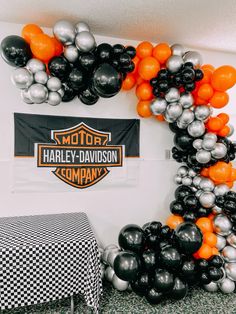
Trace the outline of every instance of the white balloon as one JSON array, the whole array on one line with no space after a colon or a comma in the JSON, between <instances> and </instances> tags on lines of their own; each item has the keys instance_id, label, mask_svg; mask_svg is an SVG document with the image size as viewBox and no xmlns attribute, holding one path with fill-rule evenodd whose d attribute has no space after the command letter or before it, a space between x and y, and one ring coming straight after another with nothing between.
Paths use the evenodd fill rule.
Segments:
<instances>
[{"instance_id":1,"label":"white balloon","mask_svg":"<svg viewBox=\"0 0 236 314\"><path fill-rule=\"evenodd\" d=\"M113 287L119 291L123 291L127 290L128 286L129 286L129 282L127 281L122 280L115 274L114 273L112 280Z\"/></svg>"}]
</instances>

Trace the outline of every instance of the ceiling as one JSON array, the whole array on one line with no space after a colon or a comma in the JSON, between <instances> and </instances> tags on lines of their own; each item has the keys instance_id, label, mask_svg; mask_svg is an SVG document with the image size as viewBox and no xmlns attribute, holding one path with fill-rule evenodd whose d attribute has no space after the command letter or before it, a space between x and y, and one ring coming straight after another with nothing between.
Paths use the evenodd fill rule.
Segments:
<instances>
[{"instance_id":1,"label":"ceiling","mask_svg":"<svg viewBox=\"0 0 236 314\"><path fill-rule=\"evenodd\" d=\"M165 41L171 43L181 43L187 46L227 51L232 52L236 52L236 0L128 0L18 0L0 0L0 21L24 24L31 23L35 23L41 26L50 27L59 19L68 19L73 22L84 21L88 23L94 33L102 35L139 40L147 40L155 42Z\"/></svg>"}]
</instances>

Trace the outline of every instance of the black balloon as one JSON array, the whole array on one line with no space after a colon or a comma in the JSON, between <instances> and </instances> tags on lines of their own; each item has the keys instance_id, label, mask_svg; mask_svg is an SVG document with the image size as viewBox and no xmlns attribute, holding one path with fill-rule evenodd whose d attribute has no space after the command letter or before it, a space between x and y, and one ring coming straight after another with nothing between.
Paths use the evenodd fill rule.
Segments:
<instances>
[{"instance_id":1,"label":"black balloon","mask_svg":"<svg viewBox=\"0 0 236 314\"><path fill-rule=\"evenodd\" d=\"M132 252L120 252L116 257L114 261L114 270L117 276L121 279L127 281L135 281L138 277L140 270L140 260L138 256L138 255Z\"/></svg>"},{"instance_id":2,"label":"black balloon","mask_svg":"<svg viewBox=\"0 0 236 314\"><path fill-rule=\"evenodd\" d=\"M222 267L224 262L222 258L218 255L214 255L212 256L211 256L208 262L209 262L210 266L212 266L218 268Z\"/></svg>"},{"instance_id":3,"label":"black balloon","mask_svg":"<svg viewBox=\"0 0 236 314\"><path fill-rule=\"evenodd\" d=\"M138 252L142 251L144 246L145 240L145 234L143 230L137 225L133 224L129 224L129 225L124 226L121 230L119 234L118 240L120 247L124 249L125 250L130 250L138 253Z\"/></svg>"},{"instance_id":4,"label":"black balloon","mask_svg":"<svg viewBox=\"0 0 236 314\"><path fill-rule=\"evenodd\" d=\"M222 269L220 268L214 267L210 267L208 271L210 278L213 281L217 281L223 278L224 277L224 273Z\"/></svg>"},{"instance_id":5,"label":"black balloon","mask_svg":"<svg viewBox=\"0 0 236 314\"><path fill-rule=\"evenodd\" d=\"M174 213L172 214L183 216L185 211L185 210L181 202L177 201L172 201L170 205L170 209L171 213Z\"/></svg>"},{"instance_id":6,"label":"black balloon","mask_svg":"<svg viewBox=\"0 0 236 314\"><path fill-rule=\"evenodd\" d=\"M103 43L99 45L98 45L96 49L96 55L100 62L108 62L111 58L113 53L113 49L111 45L107 43Z\"/></svg>"},{"instance_id":7,"label":"black balloon","mask_svg":"<svg viewBox=\"0 0 236 314\"><path fill-rule=\"evenodd\" d=\"M193 191L192 190L189 186L182 185L178 187L175 191L175 197L179 202L183 201L186 196L193 195Z\"/></svg>"},{"instance_id":8,"label":"black balloon","mask_svg":"<svg viewBox=\"0 0 236 314\"><path fill-rule=\"evenodd\" d=\"M212 281L209 274L207 272L203 272L199 274L199 278L200 282L204 285L208 284Z\"/></svg>"},{"instance_id":9,"label":"black balloon","mask_svg":"<svg viewBox=\"0 0 236 314\"><path fill-rule=\"evenodd\" d=\"M151 233L150 229L149 227L149 229L148 229L150 232L147 236L146 239L146 243L147 247L155 250L158 250L160 242L160 239L158 235L154 234ZM147 228L146 231L147 232Z\"/></svg>"},{"instance_id":10,"label":"black balloon","mask_svg":"<svg viewBox=\"0 0 236 314\"><path fill-rule=\"evenodd\" d=\"M184 222L177 226L177 227L174 232L174 235L179 248L181 252L187 255L190 255L196 252L201 246L203 237L201 232L199 228L193 223L189 222Z\"/></svg>"},{"instance_id":11,"label":"black balloon","mask_svg":"<svg viewBox=\"0 0 236 314\"><path fill-rule=\"evenodd\" d=\"M28 44L22 37L14 35L11 35L4 38L1 43L0 49L0 53L5 62L12 66L21 67L25 66L27 62L32 56L30 48Z\"/></svg>"},{"instance_id":12,"label":"black balloon","mask_svg":"<svg viewBox=\"0 0 236 314\"><path fill-rule=\"evenodd\" d=\"M126 66L130 64L131 62L131 57L128 55L130 54L124 53L120 55L119 58L119 62L121 66Z\"/></svg>"},{"instance_id":13,"label":"black balloon","mask_svg":"<svg viewBox=\"0 0 236 314\"><path fill-rule=\"evenodd\" d=\"M224 204L224 209L229 212L231 213L235 213L236 211L236 202L231 200L227 200Z\"/></svg>"},{"instance_id":14,"label":"black balloon","mask_svg":"<svg viewBox=\"0 0 236 314\"><path fill-rule=\"evenodd\" d=\"M73 68L69 75L68 80L72 88L78 91L85 88L85 76L82 70L75 68Z\"/></svg>"},{"instance_id":15,"label":"black balloon","mask_svg":"<svg viewBox=\"0 0 236 314\"><path fill-rule=\"evenodd\" d=\"M199 259L195 262L197 263L197 268L201 271L206 271L208 269L209 265L208 261L205 259Z\"/></svg>"},{"instance_id":16,"label":"black balloon","mask_svg":"<svg viewBox=\"0 0 236 314\"><path fill-rule=\"evenodd\" d=\"M151 233L159 235L161 230L162 225L161 222L155 221L151 221L153 222L149 223L149 226Z\"/></svg>"},{"instance_id":17,"label":"black balloon","mask_svg":"<svg viewBox=\"0 0 236 314\"><path fill-rule=\"evenodd\" d=\"M169 245L170 246L164 246L166 247L162 248L159 256L160 262L162 267L166 269L171 271L175 271L179 269L182 263L182 259L177 249Z\"/></svg>"},{"instance_id":18,"label":"black balloon","mask_svg":"<svg viewBox=\"0 0 236 314\"><path fill-rule=\"evenodd\" d=\"M96 58L94 54L92 53L86 53L81 55L80 54L79 61L79 65L83 67L83 69L84 69L89 72L93 70L96 65Z\"/></svg>"},{"instance_id":19,"label":"black balloon","mask_svg":"<svg viewBox=\"0 0 236 314\"><path fill-rule=\"evenodd\" d=\"M186 133L180 132L182 133L175 134L174 138L174 142L177 147L182 150L188 150L192 148L192 143L194 139L187 133Z\"/></svg>"},{"instance_id":20,"label":"black balloon","mask_svg":"<svg viewBox=\"0 0 236 314\"><path fill-rule=\"evenodd\" d=\"M133 46L129 46L125 48L125 52L131 57L132 60L136 55L136 50Z\"/></svg>"},{"instance_id":21,"label":"black balloon","mask_svg":"<svg viewBox=\"0 0 236 314\"><path fill-rule=\"evenodd\" d=\"M229 191L225 196L225 197L227 201L231 201L236 202L236 193L233 191Z\"/></svg>"},{"instance_id":22,"label":"black balloon","mask_svg":"<svg viewBox=\"0 0 236 314\"><path fill-rule=\"evenodd\" d=\"M146 297L147 301L152 304L157 304L161 302L163 298L163 296L162 292L157 291L155 288L152 288L147 292Z\"/></svg>"},{"instance_id":23,"label":"black balloon","mask_svg":"<svg viewBox=\"0 0 236 314\"><path fill-rule=\"evenodd\" d=\"M62 98L63 103L64 102L68 102L72 100L73 100L77 93L76 92L70 85L70 84L67 83L69 82L64 82L63 84L62 82L63 91L64 89L64 94Z\"/></svg>"},{"instance_id":24,"label":"black balloon","mask_svg":"<svg viewBox=\"0 0 236 314\"><path fill-rule=\"evenodd\" d=\"M161 231L160 234L161 238L166 239L168 239L172 236L173 232L173 230L168 226L166 225L161 227Z\"/></svg>"},{"instance_id":25,"label":"black balloon","mask_svg":"<svg viewBox=\"0 0 236 314\"><path fill-rule=\"evenodd\" d=\"M48 68L50 72L50 74L57 77L63 81L67 79L71 70L71 67L68 61L63 57L59 56L60 57L55 57L51 59L48 65Z\"/></svg>"},{"instance_id":26,"label":"black balloon","mask_svg":"<svg viewBox=\"0 0 236 314\"><path fill-rule=\"evenodd\" d=\"M145 295L148 289L150 289L150 278L148 273L143 273L138 276L137 280L131 283L132 290L136 293L140 295Z\"/></svg>"},{"instance_id":27,"label":"black balloon","mask_svg":"<svg viewBox=\"0 0 236 314\"><path fill-rule=\"evenodd\" d=\"M153 284L156 290L161 292L164 293L169 291L173 288L174 284L174 279L173 274L172 274L166 270L161 269L157 269L154 274L154 282Z\"/></svg>"},{"instance_id":28,"label":"black balloon","mask_svg":"<svg viewBox=\"0 0 236 314\"><path fill-rule=\"evenodd\" d=\"M174 280L174 286L170 293L170 297L176 300L183 299L186 295L188 291L188 285L180 279L177 276Z\"/></svg>"},{"instance_id":29,"label":"black balloon","mask_svg":"<svg viewBox=\"0 0 236 314\"><path fill-rule=\"evenodd\" d=\"M80 92L79 97L79 98L81 101L83 103L87 105L93 105L98 101L99 97L96 93L95 93L89 88L86 89Z\"/></svg>"},{"instance_id":30,"label":"black balloon","mask_svg":"<svg viewBox=\"0 0 236 314\"><path fill-rule=\"evenodd\" d=\"M197 213L196 213L193 211L189 211L191 210L187 211L186 211L183 216L184 220L187 221L191 222L195 222L195 221L197 218Z\"/></svg>"},{"instance_id":31,"label":"black balloon","mask_svg":"<svg viewBox=\"0 0 236 314\"><path fill-rule=\"evenodd\" d=\"M197 268L194 260L192 259L188 259L190 260L185 260L182 265L181 272L181 278L182 278L186 281L192 281L195 277L197 274Z\"/></svg>"},{"instance_id":32,"label":"black balloon","mask_svg":"<svg viewBox=\"0 0 236 314\"><path fill-rule=\"evenodd\" d=\"M123 45L119 44L115 44L113 47L113 54L117 56L125 52L125 47Z\"/></svg>"},{"instance_id":33,"label":"black balloon","mask_svg":"<svg viewBox=\"0 0 236 314\"><path fill-rule=\"evenodd\" d=\"M153 271L156 267L157 260L156 256L156 252L153 250L148 249L143 252L141 258L143 268L148 272Z\"/></svg>"},{"instance_id":34,"label":"black balloon","mask_svg":"<svg viewBox=\"0 0 236 314\"><path fill-rule=\"evenodd\" d=\"M197 197L194 195L187 195L183 200L184 206L186 210L195 210L199 207L199 203Z\"/></svg>"},{"instance_id":35,"label":"black balloon","mask_svg":"<svg viewBox=\"0 0 236 314\"><path fill-rule=\"evenodd\" d=\"M122 78L120 73L116 71L114 67L107 63L103 63L105 64L102 64L96 69L92 78L93 85L98 95L102 97L107 98L111 97L115 95L120 91L122 82Z\"/></svg>"}]
</instances>

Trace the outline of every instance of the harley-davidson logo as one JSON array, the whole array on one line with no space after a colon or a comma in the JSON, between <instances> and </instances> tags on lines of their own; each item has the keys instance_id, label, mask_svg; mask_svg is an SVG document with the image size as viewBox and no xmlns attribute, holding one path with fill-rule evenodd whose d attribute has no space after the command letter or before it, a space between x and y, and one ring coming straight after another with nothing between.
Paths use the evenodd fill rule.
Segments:
<instances>
[{"instance_id":1,"label":"harley-davidson logo","mask_svg":"<svg viewBox=\"0 0 236 314\"><path fill-rule=\"evenodd\" d=\"M122 145L107 145L111 140L111 132L102 132L89 127L85 123L81 123L69 129L61 130L55 130L51 131L51 137L55 142L55 144L37 144L37 161L38 167L55 167L56 169L52 172L60 179L70 185L81 189L89 187L95 184L105 177L109 172L108 167L122 167L123 162L124 148Z\"/></svg>"}]
</instances>

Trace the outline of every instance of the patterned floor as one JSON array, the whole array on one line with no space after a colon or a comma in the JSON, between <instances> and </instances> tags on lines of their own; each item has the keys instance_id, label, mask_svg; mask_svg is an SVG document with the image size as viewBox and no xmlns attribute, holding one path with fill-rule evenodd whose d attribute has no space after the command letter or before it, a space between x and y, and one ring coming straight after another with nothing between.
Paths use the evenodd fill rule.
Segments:
<instances>
[{"instance_id":1,"label":"patterned floor","mask_svg":"<svg viewBox=\"0 0 236 314\"><path fill-rule=\"evenodd\" d=\"M191 290L186 298L182 300L173 302L170 300L164 300L161 304L154 306L147 303L145 299L139 297L133 293L125 292L119 292L115 290L109 285L104 287L104 295L102 300L100 313L105 314L191 314L195 313L200 314L236 314L236 294L231 294L227 295L219 292L217 293L209 293L197 288ZM4 314L70 314L70 299L65 299L60 301L27 308L23 308L9 311L3 311ZM75 314L88 314L92 313L78 297L75 301Z\"/></svg>"}]
</instances>

